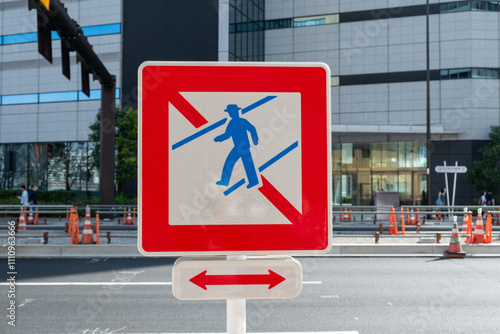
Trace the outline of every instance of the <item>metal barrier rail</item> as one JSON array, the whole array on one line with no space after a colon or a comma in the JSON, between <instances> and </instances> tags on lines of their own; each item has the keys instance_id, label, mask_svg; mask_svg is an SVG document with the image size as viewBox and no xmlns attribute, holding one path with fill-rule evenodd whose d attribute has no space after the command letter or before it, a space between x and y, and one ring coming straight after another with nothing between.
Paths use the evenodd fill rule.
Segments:
<instances>
[{"instance_id":1,"label":"metal barrier rail","mask_svg":"<svg viewBox=\"0 0 500 334\"><path fill-rule=\"evenodd\" d=\"M25 213L29 214L30 212L33 213L44 214L63 213L65 214L69 212L65 211L42 211L38 210L16 211L1 211L0 209L0 214L18 214ZM71 213L70 211L69 213Z\"/></svg>"},{"instance_id":2,"label":"metal barrier rail","mask_svg":"<svg viewBox=\"0 0 500 334\"><path fill-rule=\"evenodd\" d=\"M139 212L137 211L97 211L94 213L99 214L126 214L130 213L132 214L136 214Z\"/></svg>"},{"instance_id":3,"label":"metal barrier rail","mask_svg":"<svg viewBox=\"0 0 500 334\"><path fill-rule=\"evenodd\" d=\"M73 206L71 205L0 205L0 208L23 208L38 207L42 207L59 208L70 208Z\"/></svg>"},{"instance_id":4,"label":"metal barrier rail","mask_svg":"<svg viewBox=\"0 0 500 334\"><path fill-rule=\"evenodd\" d=\"M71 236L65 232L63 233L65 234L59 233L50 234L46 231L41 234L42 235L36 234L16 233L16 239L43 239L43 244L48 244L49 237L52 238L71 238ZM110 244L111 242L111 238L137 238L137 234L113 234L109 231L105 233L99 233L99 238L106 237L108 241L107 243Z\"/></svg>"},{"instance_id":5,"label":"metal barrier rail","mask_svg":"<svg viewBox=\"0 0 500 334\"><path fill-rule=\"evenodd\" d=\"M353 219L341 219L338 221L349 222L354 222L359 218L358 222L366 223L367 219L375 224L378 217L377 215L387 215L394 214L398 215L403 214L407 215L413 212L407 210L414 210L413 214L426 216L433 215L439 215L446 216L449 218L441 220L427 219L427 222L440 223L446 223L450 222L453 215L458 216L462 216L466 214L472 214L473 209L482 208L484 213L489 213L496 216L500 215L500 211L485 210L488 208L495 209L500 208L500 206L488 206L472 205L468 206L464 205L447 206L425 205L403 205L393 212L385 209L393 207L391 206L332 206L332 212L334 223L337 219L337 215L341 218L345 215L351 215ZM464 212L464 208L468 208L468 212ZM417 209L424 211L414 211ZM441 209L441 211L436 211L436 209Z\"/></svg>"}]
</instances>

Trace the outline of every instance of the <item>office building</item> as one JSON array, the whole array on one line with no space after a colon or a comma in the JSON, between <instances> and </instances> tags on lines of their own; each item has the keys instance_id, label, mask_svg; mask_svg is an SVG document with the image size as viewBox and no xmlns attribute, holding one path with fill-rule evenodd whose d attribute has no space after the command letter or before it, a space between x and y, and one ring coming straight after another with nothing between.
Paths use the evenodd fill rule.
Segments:
<instances>
[{"instance_id":1,"label":"office building","mask_svg":"<svg viewBox=\"0 0 500 334\"><path fill-rule=\"evenodd\" d=\"M434 167L446 163L467 166L480 156L478 150L487 142L490 125L500 125L499 68L500 5L495 1L430 1L428 14L425 0L209 0L176 1L148 0L140 3L127 0L102 1L93 0L65 1L68 12L81 25L86 36L111 73L117 76L117 104L136 106L137 100L137 67L143 60L222 61L323 62L329 65L332 75L333 204L372 205L376 191L399 191L402 204L427 204L427 179L431 178L431 202L435 201L438 190L445 185L444 174L434 173ZM72 80L68 81L60 73L57 41L53 41L54 65L49 64L37 52L35 14L28 11L26 1L0 0L2 20L0 26L0 189L16 188L22 183L35 183L47 189L65 188L67 181L55 157L69 157L59 152L69 148L73 190L95 189L99 174L86 167L88 152L93 149L88 139L88 125L93 122L99 107L99 84L92 81L90 99L81 93L79 66L72 55ZM474 201L475 192L464 174L458 174L456 204ZM427 120L427 44L429 48L430 116ZM427 161L427 123L431 134L431 161ZM429 34L427 39L427 17L429 21ZM450 189L454 179L450 176Z\"/></svg>"}]
</instances>

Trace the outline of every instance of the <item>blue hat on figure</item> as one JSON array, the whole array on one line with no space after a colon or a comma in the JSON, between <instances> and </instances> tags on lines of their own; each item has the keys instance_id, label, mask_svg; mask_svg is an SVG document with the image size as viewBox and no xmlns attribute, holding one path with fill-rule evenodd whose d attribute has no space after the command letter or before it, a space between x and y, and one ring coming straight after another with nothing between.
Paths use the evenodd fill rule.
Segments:
<instances>
[{"instance_id":1,"label":"blue hat on figure","mask_svg":"<svg viewBox=\"0 0 500 334\"><path fill-rule=\"evenodd\" d=\"M242 108L239 107L235 104L229 104L225 110L223 111L229 112L234 111L238 111L242 109Z\"/></svg>"}]
</instances>

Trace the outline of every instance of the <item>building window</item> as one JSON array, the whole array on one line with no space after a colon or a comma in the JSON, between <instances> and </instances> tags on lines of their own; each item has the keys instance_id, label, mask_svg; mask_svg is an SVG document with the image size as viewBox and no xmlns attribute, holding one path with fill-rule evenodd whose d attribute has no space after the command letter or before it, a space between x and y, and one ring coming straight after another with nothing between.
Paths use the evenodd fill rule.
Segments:
<instances>
[{"instance_id":1,"label":"building window","mask_svg":"<svg viewBox=\"0 0 500 334\"><path fill-rule=\"evenodd\" d=\"M308 17L304 17L294 18L293 21L293 26L296 27L301 27L312 26L328 24L334 24L339 23L339 15L337 14L332 14L330 15L316 16Z\"/></svg>"},{"instance_id":2,"label":"building window","mask_svg":"<svg viewBox=\"0 0 500 334\"><path fill-rule=\"evenodd\" d=\"M82 91L51 92L30 94L26 94L10 95L0 96L0 105L15 105L24 104L43 103L66 102L86 101L93 100L97 100L101 99L101 92L100 88L95 90L90 90L90 96L85 95ZM118 87L115 91L115 98L118 99L120 98L120 90Z\"/></svg>"},{"instance_id":3,"label":"building window","mask_svg":"<svg viewBox=\"0 0 500 334\"><path fill-rule=\"evenodd\" d=\"M116 24L111 24L91 26L83 27L82 29L84 36L88 37L115 34L121 33L121 23L114 23ZM38 35L35 31L30 33L25 33L0 36L0 45L4 45L19 44L26 43L37 42ZM59 40L60 36L58 35L57 31L52 31L51 36L52 40Z\"/></svg>"},{"instance_id":4,"label":"building window","mask_svg":"<svg viewBox=\"0 0 500 334\"><path fill-rule=\"evenodd\" d=\"M499 79L499 69L491 68L463 68L461 69L445 69L440 71L440 76L441 80L454 79L465 79L472 78L477 79L475 78L484 79Z\"/></svg>"},{"instance_id":5,"label":"building window","mask_svg":"<svg viewBox=\"0 0 500 334\"><path fill-rule=\"evenodd\" d=\"M471 10L476 11L499 11L499 1L457 1L453 2L444 3L440 4L440 13L447 13L469 11Z\"/></svg>"},{"instance_id":6,"label":"building window","mask_svg":"<svg viewBox=\"0 0 500 334\"><path fill-rule=\"evenodd\" d=\"M42 190L73 190L79 192L83 195L90 195L98 192L99 180L98 170L91 167L94 144L89 142L62 142L56 143L10 144L0 144L0 190L18 189L22 185L35 185Z\"/></svg>"},{"instance_id":7,"label":"building window","mask_svg":"<svg viewBox=\"0 0 500 334\"><path fill-rule=\"evenodd\" d=\"M333 205L347 204L358 205L372 205L374 200L374 193L380 191L399 192L401 203L409 204L413 203L424 204L426 189L425 177L427 165L426 142L400 142L398 143L345 143L332 145Z\"/></svg>"},{"instance_id":8,"label":"building window","mask_svg":"<svg viewBox=\"0 0 500 334\"><path fill-rule=\"evenodd\" d=\"M229 40L229 61L264 61L264 31L265 27L264 14L264 0L256 0L244 1L230 0L229 5L229 18L230 24L229 29L230 33Z\"/></svg>"}]
</instances>

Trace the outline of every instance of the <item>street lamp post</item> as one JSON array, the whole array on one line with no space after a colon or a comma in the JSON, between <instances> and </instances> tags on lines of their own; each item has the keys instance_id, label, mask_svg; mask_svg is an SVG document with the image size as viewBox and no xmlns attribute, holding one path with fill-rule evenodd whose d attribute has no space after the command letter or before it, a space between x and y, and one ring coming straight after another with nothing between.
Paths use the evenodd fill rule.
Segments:
<instances>
[{"instance_id":1,"label":"street lamp post","mask_svg":"<svg viewBox=\"0 0 500 334\"><path fill-rule=\"evenodd\" d=\"M431 206L431 176L430 172L431 164L431 145L430 122L430 54L429 31L429 16L430 12L429 5L429 0L427 0L426 5L426 140L427 162L427 204Z\"/></svg>"}]
</instances>

